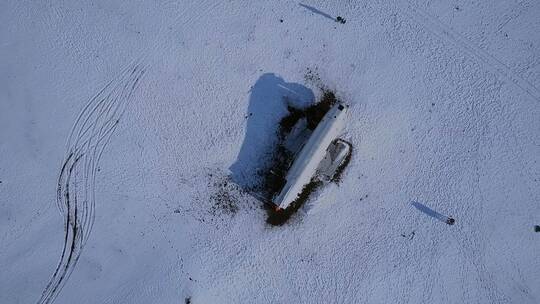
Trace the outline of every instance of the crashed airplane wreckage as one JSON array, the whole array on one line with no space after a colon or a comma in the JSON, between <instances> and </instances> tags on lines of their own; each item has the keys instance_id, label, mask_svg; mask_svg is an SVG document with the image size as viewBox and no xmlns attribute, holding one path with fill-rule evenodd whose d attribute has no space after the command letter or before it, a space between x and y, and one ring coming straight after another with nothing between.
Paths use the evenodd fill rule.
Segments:
<instances>
[{"instance_id":1,"label":"crashed airplane wreckage","mask_svg":"<svg viewBox=\"0 0 540 304\"><path fill-rule=\"evenodd\" d=\"M271 170L272 184L276 188L269 203L273 205L275 213L285 213L295 206L305 192L309 190L309 185L315 182L322 183L333 181L350 159L352 148L351 144L337 137L343 130L347 114L348 106L336 101L328 110L320 120L314 129L310 129L309 122L309 111L304 118L298 120L284 140L283 145L290 157L285 169L278 172Z\"/></svg>"}]
</instances>

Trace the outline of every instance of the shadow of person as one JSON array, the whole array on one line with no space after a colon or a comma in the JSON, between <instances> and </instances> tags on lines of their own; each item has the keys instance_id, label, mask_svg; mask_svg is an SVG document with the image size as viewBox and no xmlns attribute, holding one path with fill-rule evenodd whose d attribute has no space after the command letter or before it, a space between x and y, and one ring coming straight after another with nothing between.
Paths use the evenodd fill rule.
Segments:
<instances>
[{"instance_id":1,"label":"shadow of person","mask_svg":"<svg viewBox=\"0 0 540 304\"><path fill-rule=\"evenodd\" d=\"M308 10L312 12L313 13L320 15L333 21L337 21L335 20L337 19L328 14L324 12L323 12L316 8L311 6L300 3L299 4L299 5Z\"/></svg>"},{"instance_id":2,"label":"shadow of person","mask_svg":"<svg viewBox=\"0 0 540 304\"><path fill-rule=\"evenodd\" d=\"M277 132L280 119L288 113L287 106L290 105L299 108L303 108L314 102L314 95L311 89L297 83L290 83L285 81L280 77L272 73L264 73L256 82L251 89L248 108L246 129L245 136L236 161L231 165L229 169L231 173L232 180L241 187L248 190L254 189L261 181L261 176L277 142Z\"/></svg>"},{"instance_id":3,"label":"shadow of person","mask_svg":"<svg viewBox=\"0 0 540 304\"><path fill-rule=\"evenodd\" d=\"M410 204L412 205L417 209L422 212L429 216L442 222L444 222L450 225L454 224L455 220L451 217L446 216L430 208L423 204L416 201L414 201Z\"/></svg>"}]
</instances>

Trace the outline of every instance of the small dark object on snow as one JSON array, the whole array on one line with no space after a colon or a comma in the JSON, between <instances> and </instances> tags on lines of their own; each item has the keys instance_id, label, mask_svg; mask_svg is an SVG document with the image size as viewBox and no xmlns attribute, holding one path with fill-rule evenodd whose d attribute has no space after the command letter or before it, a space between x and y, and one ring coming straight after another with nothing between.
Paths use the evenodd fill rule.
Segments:
<instances>
[{"instance_id":1,"label":"small dark object on snow","mask_svg":"<svg viewBox=\"0 0 540 304\"><path fill-rule=\"evenodd\" d=\"M455 223L455 219L454 219L450 217L448 217L446 221L447 224L449 225L453 225Z\"/></svg>"},{"instance_id":2,"label":"small dark object on snow","mask_svg":"<svg viewBox=\"0 0 540 304\"><path fill-rule=\"evenodd\" d=\"M280 19L280 23L283 23L283 19Z\"/></svg>"},{"instance_id":3,"label":"small dark object on snow","mask_svg":"<svg viewBox=\"0 0 540 304\"><path fill-rule=\"evenodd\" d=\"M534 229L535 227L535 232L540 232L540 225L535 225L535 226Z\"/></svg>"},{"instance_id":4,"label":"small dark object on snow","mask_svg":"<svg viewBox=\"0 0 540 304\"><path fill-rule=\"evenodd\" d=\"M413 239L415 235L415 231L413 231L407 235L405 234L401 234L402 237L407 238L410 240L412 240Z\"/></svg>"},{"instance_id":5,"label":"small dark object on snow","mask_svg":"<svg viewBox=\"0 0 540 304\"><path fill-rule=\"evenodd\" d=\"M185 299L185 304L191 304L191 298L189 297Z\"/></svg>"},{"instance_id":6,"label":"small dark object on snow","mask_svg":"<svg viewBox=\"0 0 540 304\"><path fill-rule=\"evenodd\" d=\"M346 19L342 18L344 17L338 16L337 15L336 22L338 22L344 24L346 23Z\"/></svg>"}]
</instances>

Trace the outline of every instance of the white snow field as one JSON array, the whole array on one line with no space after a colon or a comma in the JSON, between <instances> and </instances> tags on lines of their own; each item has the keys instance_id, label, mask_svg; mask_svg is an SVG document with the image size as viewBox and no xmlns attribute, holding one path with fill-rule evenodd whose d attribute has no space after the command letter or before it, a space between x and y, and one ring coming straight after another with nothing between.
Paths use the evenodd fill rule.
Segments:
<instances>
[{"instance_id":1,"label":"white snow field","mask_svg":"<svg viewBox=\"0 0 540 304\"><path fill-rule=\"evenodd\" d=\"M5 1L0 1L0 263L0 303L488 303L540 303L540 234L533 230L540 222L540 1L236 1ZM261 202L243 190L254 182L265 153L274 142L277 123L287 110L284 99L297 104L309 104L321 95L320 84L334 91L350 108L343 138L354 145L353 156L339 183L322 188L282 227L269 226ZM457 220L453 226L443 222L447 215ZM339 15L347 21L343 25L332 20Z\"/></svg>"}]
</instances>

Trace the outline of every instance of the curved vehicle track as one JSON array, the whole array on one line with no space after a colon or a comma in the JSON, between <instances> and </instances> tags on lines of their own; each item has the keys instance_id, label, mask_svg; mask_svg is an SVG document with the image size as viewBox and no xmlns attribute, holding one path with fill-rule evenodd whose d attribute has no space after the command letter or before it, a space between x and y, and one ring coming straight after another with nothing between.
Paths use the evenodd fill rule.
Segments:
<instances>
[{"instance_id":1,"label":"curved vehicle track","mask_svg":"<svg viewBox=\"0 0 540 304\"><path fill-rule=\"evenodd\" d=\"M55 270L37 303L53 303L73 271L82 251L91 232L95 216L95 187L98 164L103 152L133 96L146 70L145 66L139 62L134 62L114 79L107 84L101 91L91 98L79 115L73 127L68 140L66 154L58 178L56 204L64 220L64 242L61 257Z\"/></svg>"},{"instance_id":2,"label":"curved vehicle track","mask_svg":"<svg viewBox=\"0 0 540 304\"><path fill-rule=\"evenodd\" d=\"M122 117L148 67L148 55L153 54L155 50L166 46L164 42L154 44L142 52L142 56L130 64L116 77L108 83L95 95L90 99L77 118L69 136L65 155L58 178L56 204L64 220L64 243L60 259L55 270L37 303L40 304L53 303L73 271L93 227L95 214L95 186L98 164L103 152ZM182 27L193 27L192 22L204 14L218 9L226 3L203 0L198 4L199 8L196 14L190 14L185 10L173 20L172 25ZM158 36L167 34L161 31Z\"/></svg>"}]
</instances>

